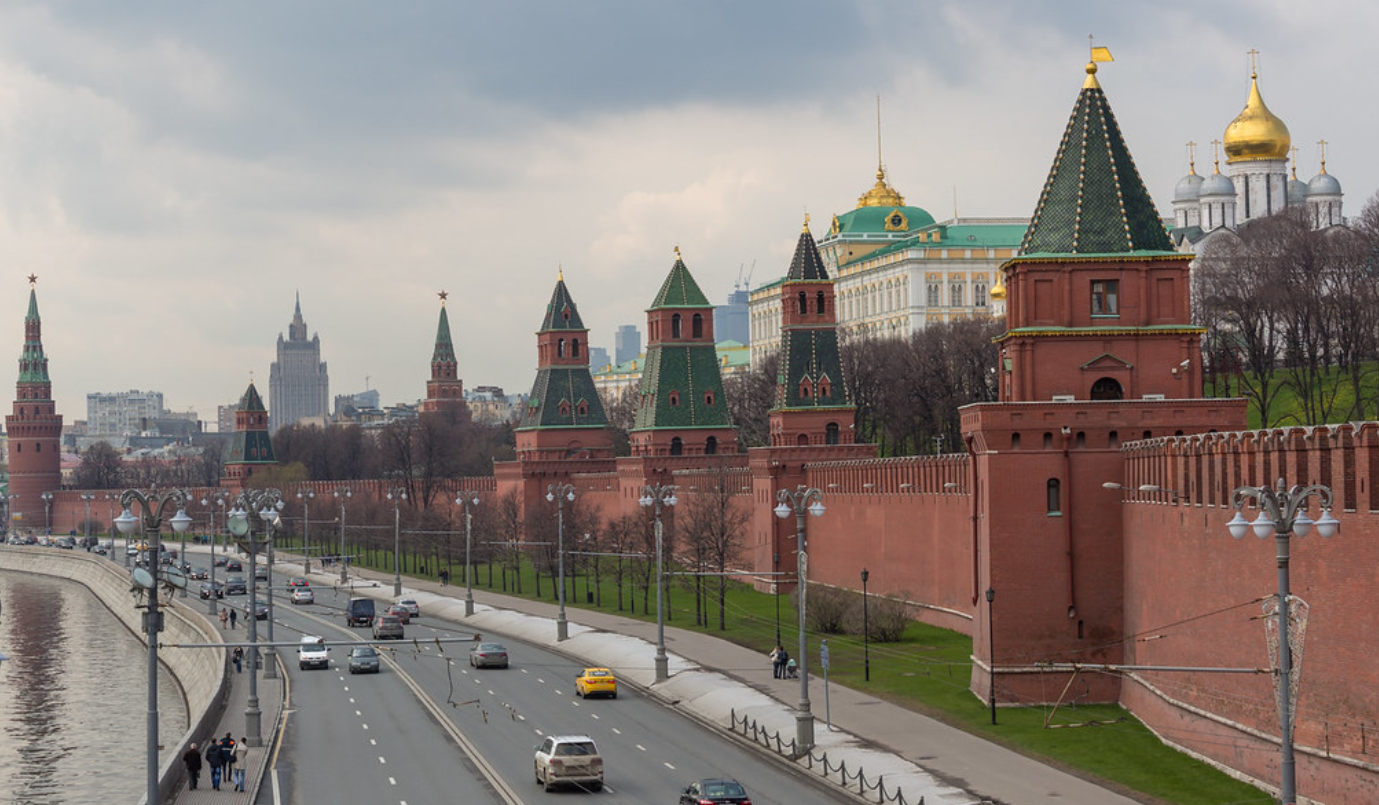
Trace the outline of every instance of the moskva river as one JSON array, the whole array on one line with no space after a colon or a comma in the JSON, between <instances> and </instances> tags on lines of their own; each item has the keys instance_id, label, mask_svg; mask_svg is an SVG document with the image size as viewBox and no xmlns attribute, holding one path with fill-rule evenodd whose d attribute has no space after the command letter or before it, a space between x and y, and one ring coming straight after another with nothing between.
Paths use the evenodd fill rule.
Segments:
<instances>
[{"instance_id":1,"label":"moskva river","mask_svg":"<svg viewBox=\"0 0 1379 805\"><path fill-rule=\"evenodd\" d=\"M76 583L39 575L0 571L0 654L10 658L0 665L0 802L4 805L115 805L138 802L146 789L147 648L141 636L130 632L89 590ZM187 704L182 690L165 668L160 668L158 693L160 765L168 759L188 726Z\"/></svg>"}]
</instances>

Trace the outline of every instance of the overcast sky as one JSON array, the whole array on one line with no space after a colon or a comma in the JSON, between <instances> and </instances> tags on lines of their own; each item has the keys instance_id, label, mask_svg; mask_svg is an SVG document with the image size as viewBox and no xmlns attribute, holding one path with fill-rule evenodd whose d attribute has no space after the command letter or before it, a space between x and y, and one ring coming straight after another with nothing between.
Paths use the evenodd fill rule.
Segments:
<instances>
[{"instance_id":1,"label":"overcast sky","mask_svg":"<svg viewBox=\"0 0 1379 805\"><path fill-rule=\"evenodd\" d=\"M954 2L688 2L532 0L521 2L0 2L0 348L16 378L30 273L35 273L54 395L67 422L86 417L86 393L155 388L171 411L194 410L213 424L216 405L236 400L253 376L267 401L269 368L299 292L309 330L320 335L332 396L374 388L388 405L422 398L443 289L464 384L528 392L535 375L535 333L560 268L596 345L611 349L617 325L639 326L679 248L709 300L721 304L741 276L756 286L784 274L806 211L817 237L873 183L877 157L876 98L880 96L882 154L894 188L939 219L962 216L1030 216L1081 83L1090 33L1116 56L1099 74L1140 170L1163 213L1187 164L1187 140L1199 142L1198 172L1211 171L1211 147L1248 97L1249 49L1259 50L1262 97L1290 128L1304 181L1318 172L1318 139L1328 140L1328 171L1341 181L1350 216L1378 189L1372 38L1379 29L1379 3L1317 0L1161 0L1145 3L962 0Z\"/></svg>"}]
</instances>

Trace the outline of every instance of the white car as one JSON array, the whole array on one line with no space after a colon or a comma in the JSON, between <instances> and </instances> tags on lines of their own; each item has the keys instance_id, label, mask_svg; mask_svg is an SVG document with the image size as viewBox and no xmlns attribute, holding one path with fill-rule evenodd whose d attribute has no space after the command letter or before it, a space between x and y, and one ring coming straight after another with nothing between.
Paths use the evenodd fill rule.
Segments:
<instances>
[{"instance_id":1,"label":"white car","mask_svg":"<svg viewBox=\"0 0 1379 805\"><path fill-rule=\"evenodd\" d=\"M290 595L290 599L293 604L310 604L314 603L314 593L312 589L308 587L299 587L294 589Z\"/></svg>"},{"instance_id":2,"label":"white car","mask_svg":"<svg viewBox=\"0 0 1379 805\"><path fill-rule=\"evenodd\" d=\"M310 668L318 668L325 669L329 667L328 649L322 636L308 635L302 637L299 646L299 668L304 670Z\"/></svg>"}]
</instances>

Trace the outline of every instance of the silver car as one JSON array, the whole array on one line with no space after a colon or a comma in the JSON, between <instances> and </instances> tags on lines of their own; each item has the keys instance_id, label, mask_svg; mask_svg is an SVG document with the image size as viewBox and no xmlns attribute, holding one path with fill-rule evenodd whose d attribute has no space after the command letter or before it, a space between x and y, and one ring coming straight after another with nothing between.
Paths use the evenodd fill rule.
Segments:
<instances>
[{"instance_id":1,"label":"silver car","mask_svg":"<svg viewBox=\"0 0 1379 805\"><path fill-rule=\"evenodd\" d=\"M352 648L348 663L349 673L353 674L364 673L379 673L381 664L378 652L371 646L356 646Z\"/></svg>"},{"instance_id":2,"label":"silver car","mask_svg":"<svg viewBox=\"0 0 1379 805\"><path fill-rule=\"evenodd\" d=\"M374 639L404 639L404 628L399 618L392 615L380 615L374 621L372 633Z\"/></svg>"},{"instance_id":3,"label":"silver car","mask_svg":"<svg viewBox=\"0 0 1379 805\"><path fill-rule=\"evenodd\" d=\"M603 760L592 738L584 735L547 736L536 749L534 756L534 772L536 781L548 790L559 784L567 784L597 792L603 788Z\"/></svg>"}]
</instances>

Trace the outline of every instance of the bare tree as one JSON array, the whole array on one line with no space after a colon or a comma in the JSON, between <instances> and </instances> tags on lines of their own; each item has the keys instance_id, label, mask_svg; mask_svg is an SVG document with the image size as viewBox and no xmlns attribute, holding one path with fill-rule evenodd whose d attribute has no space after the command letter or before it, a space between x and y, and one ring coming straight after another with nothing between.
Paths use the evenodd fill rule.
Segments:
<instances>
[{"instance_id":1,"label":"bare tree","mask_svg":"<svg viewBox=\"0 0 1379 805\"><path fill-rule=\"evenodd\" d=\"M724 393L727 400L731 421L737 426L739 451L753 447L766 446L769 442L769 411L776 405L779 382L779 351L773 350L764 356L749 370L724 377Z\"/></svg>"},{"instance_id":2,"label":"bare tree","mask_svg":"<svg viewBox=\"0 0 1379 805\"><path fill-rule=\"evenodd\" d=\"M81 460L76 472L76 484L80 489L113 489L120 486L123 464L120 453L107 441L99 441L89 446L82 454Z\"/></svg>"},{"instance_id":3,"label":"bare tree","mask_svg":"<svg viewBox=\"0 0 1379 805\"><path fill-rule=\"evenodd\" d=\"M726 630L727 569L737 561L750 521L750 513L742 498L743 489L750 486L750 474L748 470L729 468L721 463L686 477L693 480L693 487L687 496L682 526L686 542L696 554L696 569L710 568L716 575L716 595L718 610L718 629ZM704 577L696 574L696 592L701 588L698 581ZM707 612L701 622L707 625Z\"/></svg>"}]
</instances>

